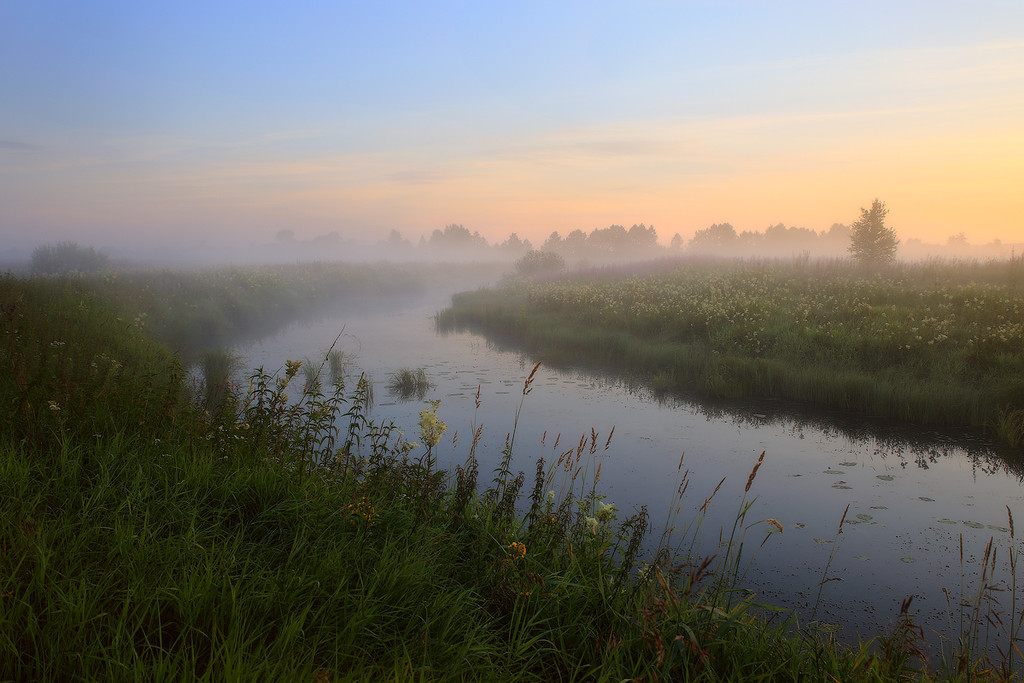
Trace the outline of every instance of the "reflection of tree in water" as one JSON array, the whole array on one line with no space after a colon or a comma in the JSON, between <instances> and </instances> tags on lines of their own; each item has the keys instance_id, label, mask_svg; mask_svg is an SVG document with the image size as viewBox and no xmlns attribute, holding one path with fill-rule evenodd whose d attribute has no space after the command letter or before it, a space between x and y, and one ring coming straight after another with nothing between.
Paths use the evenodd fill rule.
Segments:
<instances>
[{"instance_id":1,"label":"reflection of tree in water","mask_svg":"<svg viewBox=\"0 0 1024 683\"><path fill-rule=\"evenodd\" d=\"M727 421L738 427L788 426L790 433L800 439L804 430L816 430L831 439L844 438L855 443L873 443L873 453L882 459L895 457L904 469L911 464L921 469L928 469L942 459L957 456L965 457L971 462L975 474L994 475L1003 471L1024 482L1024 453L987 438L979 430L953 429L944 430L897 423L879 418L837 412L779 399L706 400L693 395L668 394L654 391L641 384L603 376L609 385L626 386L630 393L644 399L705 416L708 421Z\"/></svg>"},{"instance_id":2,"label":"reflection of tree in water","mask_svg":"<svg viewBox=\"0 0 1024 683\"><path fill-rule=\"evenodd\" d=\"M940 430L898 423L880 418L839 412L783 399L751 399L717 400L700 397L694 392L666 392L653 390L642 376L622 376L621 371L585 370L555 361L547 366L573 372L578 377L594 383L598 387L623 389L643 400L705 416L708 421L728 421L737 427L787 426L800 439L804 429L814 430L832 439L844 438L857 443L874 442L874 454L884 459L895 455L904 469L910 462L920 469L928 469L940 459L958 455L964 456L971 462L975 472L991 476L1003 471L1024 482L1024 453L988 438L978 430L958 429ZM516 343L489 333L486 337L487 347L498 351L519 353L523 364L529 365L537 360L522 353ZM438 331L478 331L473 326L442 320L440 316L435 321Z\"/></svg>"}]
</instances>

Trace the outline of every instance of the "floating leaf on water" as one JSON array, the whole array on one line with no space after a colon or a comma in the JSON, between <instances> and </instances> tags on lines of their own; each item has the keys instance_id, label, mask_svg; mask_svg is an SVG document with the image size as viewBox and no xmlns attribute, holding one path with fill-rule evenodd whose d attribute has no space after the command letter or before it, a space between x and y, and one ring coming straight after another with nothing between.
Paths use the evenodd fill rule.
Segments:
<instances>
[{"instance_id":1,"label":"floating leaf on water","mask_svg":"<svg viewBox=\"0 0 1024 683\"><path fill-rule=\"evenodd\" d=\"M864 513L860 513L856 515L856 519L863 521L869 521L873 519L872 515Z\"/></svg>"},{"instance_id":2,"label":"floating leaf on water","mask_svg":"<svg viewBox=\"0 0 1024 683\"><path fill-rule=\"evenodd\" d=\"M800 477L804 475L798 473L797 474L793 474L787 475L790 477Z\"/></svg>"},{"instance_id":3,"label":"floating leaf on water","mask_svg":"<svg viewBox=\"0 0 1024 683\"><path fill-rule=\"evenodd\" d=\"M845 520L844 524L847 525L855 524L859 524L861 523L859 520L850 518Z\"/></svg>"},{"instance_id":4,"label":"floating leaf on water","mask_svg":"<svg viewBox=\"0 0 1024 683\"><path fill-rule=\"evenodd\" d=\"M871 506L870 509L877 510L888 510L887 506L881 505L877 505L879 506Z\"/></svg>"},{"instance_id":5,"label":"floating leaf on water","mask_svg":"<svg viewBox=\"0 0 1024 683\"><path fill-rule=\"evenodd\" d=\"M908 563L913 563L917 561L914 557L906 556L900 558L901 562Z\"/></svg>"},{"instance_id":6,"label":"floating leaf on water","mask_svg":"<svg viewBox=\"0 0 1024 683\"><path fill-rule=\"evenodd\" d=\"M1005 533L1009 532L1009 529L1007 528L995 525L990 524L986 526L989 529Z\"/></svg>"},{"instance_id":7,"label":"floating leaf on water","mask_svg":"<svg viewBox=\"0 0 1024 683\"><path fill-rule=\"evenodd\" d=\"M832 488L842 490L850 490L853 488L849 486L848 486L841 482L840 482L833 485Z\"/></svg>"},{"instance_id":8,"label":"floating leaf on water","mask_svg":"<svg viewBox=\"0 0 1024 683\"><path fill-rule=\"evenodd\" d=\"M919 496L918 499L923 501L930 502L934 502L934 499L929 497L923 496Z\"/></svg>"},{"instance_id":9,"label":"floating leaf on water","mask_svg":"<svg viewBox=\"0 0 1024 683\"><path fill-rule=\"evenodd\" d=\"M946 518L940 518L936 521L943 524L952 525L957 524L957 521Z\"/></svg>"},{"instance_id":10,"label":"floating leaf on water","mask_svg":"<svg viewBox=\"0 0 1024 683\"><path fill-rule=\"evenodd\" d=\"M805 528L806 525L803 523L799 523L799 522L793 524L793 528L797 529L801 529Z\"/></svg>"},{"instance_id":11,"label":"floating leaf on water","mask_svg":"<svg viewBox=\"0 0 1024 683\"><path fill-rule=\"evenodd\" d=\"M856 555L852 558L863 562L871 561L870 560L870 558L865 556L860 555Z\"/></svg>"},{"instance_id":12,"label":"floating leaf on water","mask_svg":"<svg viewBox=\"0 0 1024 683\"><path fill-rule=\"evenodd\" d=\"M845 472L832 469L828 469L822 473L834 475L845 474L843 473Z\"/></svg>"},{"instance_id":13,"label":"floating leaf on water","mask_svg":"<svg viewBox=\"0 0 1024 683\"><path fill-rule=\"evenodd\" d=\"M971 528L978 529L984 528L985 525L974 521L966 520L962 523L967 526Z\"/></svg>"},{"instance_id":14,"label":"floating leaf on water","mask_svg":"<svg viewBox=\"0 0 1024 683\"><path fill-rule=\"evenodd\" d=\"M856 462L843 462L838 464L840 465L838 466L847 467L854 467L858 465L858 463Z\"/></svg>"},{"instance_id":15,"label":"floating leaf on water","mask_svg":"<svg viewBox=\"0 0 1024 683\"><path fill-rule=\"evenodd\" d=\"M876 475L876 478L883 481L893 481L894 477L891 475Z\"/></svg>"},{"instance_id":16,"label":"floating leaf on water","mask_svg":"<svg viewBox=\"0 0 1024 683\"><path fill-rule=\"evenodd\" d=\"M814 542L820 544L829 544L833 543L833 540L831 539L813 538Z\"/></svg>"}]
</instances>

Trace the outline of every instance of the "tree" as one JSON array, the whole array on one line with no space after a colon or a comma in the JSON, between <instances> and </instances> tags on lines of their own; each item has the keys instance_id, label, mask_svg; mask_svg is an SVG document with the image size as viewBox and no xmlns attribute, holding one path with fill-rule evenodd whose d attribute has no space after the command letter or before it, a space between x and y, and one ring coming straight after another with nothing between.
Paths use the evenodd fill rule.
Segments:
<instances>
[{"instance_id":1,"label":"tree","mask_svg":"<svg viewBox=\"0 0 1024 683\"><path fill-rule=\"evenodd\" d=\"M634 224L628 231L628 240L632 249L636 251L644 251L654 249L657 245L657 234L653 225L649 227L642 223L638 225Z\"/></svg>"},{"instance_id":2,"label":"tree","mask_svg":"<svg viewBox=\"0 0 1024 683\"><path fill-rule=\"evenodd\" d=\"M697 251L715 251L733 247L738 240L738 236L733 226L727 222L720 224L714 224L705 229L697 231L689 243L690 249Z\"/></svg>"},{"instance_id":3,"label":"tree","mask_svg":"<svg viewBox=\"0 0 1024 683\"><path fill-rule=\"evenodd\" d=\"M501 250L515 254L521 254L529 251L533 248L529 240L522 240L514 231L506 240L497 246Z\"/></svg>"},{"instance_id":4,"label":"tree","mask_svg":"<svg viewBox=\"0 0 1024 683\"><path fill-rule=\"evenodd\" d=\"M565 260L555 252L531 250L515 262L515 268L518 275L522 277L533 277L551 275L565 269Z\"/></svg>"},{"instance_id":5,"label":"tree","mask_svg":"<svg viewBox=\"0 0 1024 683\"><path fill-rule=\"evenodd\" d=\"M108 260L108 256L92 247L80 247L77 243L69 241L63 241L53 245L40 245L33 251L31 267L34 273L51 275L55 274L88 273L99 271L106 267Z\"/></svg>"},{"instance_id":6,"label":"tree","mask_svg":"<svg viewBox=\"0 0 1024 683\"><path fill-rule=\"evenodd\" d=\"M884 203L876 198L870 210L862 208L860 218L850 227L850 240L849 251L854 259L862 263L872 265L882 265L894 262L899 241L894 229L885 226L885 219L888 212Z\"/></svg>"},{"instance_id":7,"label":"tree","mask_svg":"<svg viewBox=\"0 0 1024 683\"><path fill-rule=\"evenodd\" d=\"M477 249L489 246L485 238L475 231L471 232L460 224L448 224L443 231L436 229L432 232L429 242L429 246L453 249Z\"/></svg>"}]
</instances>

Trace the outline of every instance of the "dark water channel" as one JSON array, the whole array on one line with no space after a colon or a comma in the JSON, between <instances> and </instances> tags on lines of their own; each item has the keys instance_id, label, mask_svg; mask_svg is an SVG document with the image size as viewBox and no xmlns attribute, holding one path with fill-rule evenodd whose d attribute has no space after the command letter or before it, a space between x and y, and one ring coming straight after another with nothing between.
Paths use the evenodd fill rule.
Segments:
<instances>
[{"instance_id":1,"label":"dark water channel","mask_svg":"<svg viewBox=\"0 0 1024 683\"><path fill-rule=\"evenodd\" d=\"M991 584L1010 589L1009 552L1021 553L1022 526L1011 540L1008 508L1019 523L1024 519L1024 492L1020 478L992 446L977 438L891 428L865 419L801 413L770 402L713 406L682 401L661 401L622 382L578 370L542 366L523 405L516 438L514 467L532 477L537 457L550 459L596 431L602 472L598 488L620 509L620 519L645 504L658 535L677 499L680 457L690 480L675 522L676 535L694 555L726 554L719 536L728 537L740 508L749 474L762 450L766 455L747 496L752 504L735 539L743 539L742 580L763 602L796 609L804 626L814 623L846 640L873 637L896 621L902 600L914 595L911 611L934 649L956 638L962 624L960 601L975 599L981 588L982 557L990 540L997 553ZM423 368L434 386L425 396L442 400L438 413L449 429L437 452L442 466L463 462L469 447L477 386L482 400L476 421L484 427L478 454L483 482L496 465L521 400L524 380L538 359L497 349L481 336L466 332L437 334L432 316L449 302L440 295L403 305L391 305L294 325L271 337L238 347L248 369L260 366L273 373L288 359L320 358L342 330L339 346L353 360L350 387L361 370L373 379L376 402L370 418L395 421L411 440L416 440L418 415L426 403L389 395L388 378L400 368ZM1001 605L981 604L982 617L995 609L1009 628L1011 591L994 593ZM697 529L698 511L724 477L723 483ZM1007 648L1007 634L989 627L990 644ZM768 519L778 520L785 531L773 533ZM608 450L603 447L612 427L616 428Z\"/></svg>"}]
</instances>

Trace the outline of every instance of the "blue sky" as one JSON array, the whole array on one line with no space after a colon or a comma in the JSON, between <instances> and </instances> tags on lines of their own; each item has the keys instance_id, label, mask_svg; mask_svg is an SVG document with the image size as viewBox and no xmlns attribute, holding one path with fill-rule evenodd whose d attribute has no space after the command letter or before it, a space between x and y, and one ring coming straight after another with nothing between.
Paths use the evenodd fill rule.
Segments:
<instances>
[{"instance_id":1,"label":"blue sky","mask_svg":"<svg viewBox=\"0 0 1024 683\"><path fill-rule=\"evenodd\" d=\"M635 2L631 3L245 3L35 2L0 4L0 217L0 237L11 245L65 239L94 244L269 241L280 228L308 237L333 230L369 243L396 229L413 238L454 221L495 240L513 231L538 241L551 232L644 222L655 225L663 241L723 221L755 231L777 222L819 229L854 220L876 195L884 200L900 235L940 242L962 230L972 242L1024 239L1024 2L938 3Z\"/></svg>"}]
</instances>

